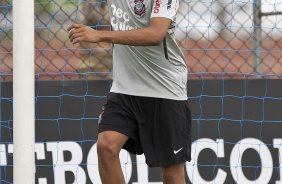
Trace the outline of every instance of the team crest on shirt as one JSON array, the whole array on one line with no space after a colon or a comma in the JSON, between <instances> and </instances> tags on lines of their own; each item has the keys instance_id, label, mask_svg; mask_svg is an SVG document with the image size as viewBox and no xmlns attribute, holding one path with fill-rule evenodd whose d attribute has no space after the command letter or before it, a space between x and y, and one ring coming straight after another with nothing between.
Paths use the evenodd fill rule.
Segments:
<instances>
[{"instance_id":1,"label":"team crest on shirt","mask_svg":"<svg viewBox=\"0 0 282 184\"><path fill-rule=\"evenodd\" d=\"M146 7L144 3L144 0L134 0L134 7L133 7L135 15L139 17L140 18L144 16L146 12Z\"/></svg>"}]
</instances>

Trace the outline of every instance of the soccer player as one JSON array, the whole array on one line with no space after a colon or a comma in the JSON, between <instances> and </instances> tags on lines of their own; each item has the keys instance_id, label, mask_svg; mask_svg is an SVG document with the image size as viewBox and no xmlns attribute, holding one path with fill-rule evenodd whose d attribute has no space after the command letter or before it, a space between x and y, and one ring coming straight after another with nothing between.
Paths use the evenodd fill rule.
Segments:
<instances>
[{"instance_id":1,"label":"soccer player","mask_svg":"<svg viewBox=\"0 0 282 184\"><path fill-rule=\"evenodd\" d=\"M124 184L125 180L121 168L119 158L119 152L123 148L134 154L144 154L149 167L162 167L162 172L164 184L185 184L184 162L191 160L191 115L187 100L187 70L184 57L174 38L174 33L177 10L179 5L178 0L108 0L110 20L113 31L97 31L86 26L77 24L72 25L68 28L70 41L74 44L82 42L109 42L114 44L113 51L113 83L99 119L98 138L97 144L100 176L103 184Z\"/></svg>"}]
</instances>

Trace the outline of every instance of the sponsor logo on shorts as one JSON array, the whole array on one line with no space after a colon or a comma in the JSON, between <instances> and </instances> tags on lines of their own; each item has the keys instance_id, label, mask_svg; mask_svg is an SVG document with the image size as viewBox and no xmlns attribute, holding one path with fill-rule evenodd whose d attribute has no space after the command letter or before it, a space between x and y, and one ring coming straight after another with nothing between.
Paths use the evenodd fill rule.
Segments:
<instances>
[{"instance_id":1,"label":"sponsor logo on shorts","mask_svg":"<svg viewBox=\"0 0 282 184\"><path fill-rule=\"evenodd\" d=\"M180 149L176 150L174 150L174 154L176 154L180 152L183 148L182 146Z\"/></svg>"}]
</instances>

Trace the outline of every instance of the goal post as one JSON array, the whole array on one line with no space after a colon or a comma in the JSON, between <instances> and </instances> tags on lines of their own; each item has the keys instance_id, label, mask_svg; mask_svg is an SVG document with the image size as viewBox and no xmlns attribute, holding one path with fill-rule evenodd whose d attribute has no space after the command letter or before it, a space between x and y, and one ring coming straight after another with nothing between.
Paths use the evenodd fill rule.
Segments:
<instances>
[{"instance_id":1,"label":"goal post","mask_svg":"<svg viewBox=\"0 0 282 184\"><path fill-rule=\"evenodd\" d=\"M34 93L34 0L13 0L13 145L13 176L14 184L35 184L35 154L34 150L35 136L35 116Z\"/></svg>"}]
</instances>

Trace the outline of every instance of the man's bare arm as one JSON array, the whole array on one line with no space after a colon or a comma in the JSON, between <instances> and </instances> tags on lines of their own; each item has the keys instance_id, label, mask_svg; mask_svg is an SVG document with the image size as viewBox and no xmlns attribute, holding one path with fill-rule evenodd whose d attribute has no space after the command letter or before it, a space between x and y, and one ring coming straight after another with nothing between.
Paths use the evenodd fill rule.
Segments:
<instances>
[{"instance_id":1,"label":"man's bare arm","mask_svg":"<svg viewBox=\"0 0 282 184\"><path fill-rule=\"evenodd\" d=\"M97 31L87 26L76 24L73 25L68 28L69 33L69 37L72 43L74 44L82 42L90 42L94 43L101 42L107 42L111 43L128 45L135 46L149 46L158 45L161 43L165 36L169 27L171 20L166 18L156 17L151 19L149 27L132 30L126 31Z\"/></svg>"}]
</instances>

